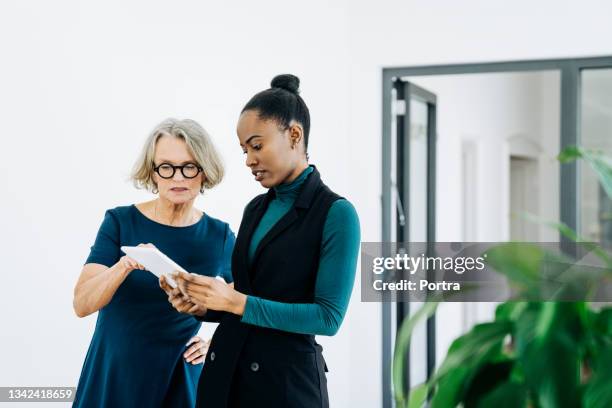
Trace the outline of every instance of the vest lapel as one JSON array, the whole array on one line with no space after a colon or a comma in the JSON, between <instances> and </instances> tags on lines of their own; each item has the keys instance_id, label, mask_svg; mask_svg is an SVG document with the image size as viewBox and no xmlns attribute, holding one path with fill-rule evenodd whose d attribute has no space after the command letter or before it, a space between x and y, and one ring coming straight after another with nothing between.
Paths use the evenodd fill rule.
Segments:
<instances>
[{"instance_id":1,"label":"vest lapel","mask_svg":"<svg viewBox=\"0 0 612 408\"><path fill-rule=\"evenodd\" d=\"M298 209L308 208L320 183L320 176L315 166L313 166L314 170L307 178L293 205L289 210L268 232L262 239L258 245L251 264L252 266L256 265L257 258L263 248L299 218ZM251 237L263 214L262 212L257 219L257 222L250 233L248 242L250 242ZM253 278L254 273L251 273L251 281ZM268 200L266 204L270 203ZM267 204L265 209L267 209Z\"/></svg>"},{"instance_id":2,"label":"vest lapel","mask_svg":"<svg viewBox=\"0 0 612 408\"><path fill-rule=\"evenodd\" d=\"M298 219L298 215L296 209L292 206L289 210L268 232L262 239L259 243L256 249L251 265L255 265L257 260L258 256L263 248L273 239L294 222Z\"/></svg>"},{"instance_id":3,"label":"vest lapel","mask_svg":"<svg viewBox=\"0 0 612 408\"><path fill-rule=\"evenodd\" d=\"M250 241L255 230L268 207L269 203L273 199L275 195L274 191L271 188L267 193L264 199L260 201L256 208L248 214L245 214L246 218L243 218L242 223L235 246L235 248L240 248L239 252L236 255L241 266L237 269L239 273L241 285L241 289L247 294L251 293L249 272L248 251Z\"/></svg>"}]
</instances>

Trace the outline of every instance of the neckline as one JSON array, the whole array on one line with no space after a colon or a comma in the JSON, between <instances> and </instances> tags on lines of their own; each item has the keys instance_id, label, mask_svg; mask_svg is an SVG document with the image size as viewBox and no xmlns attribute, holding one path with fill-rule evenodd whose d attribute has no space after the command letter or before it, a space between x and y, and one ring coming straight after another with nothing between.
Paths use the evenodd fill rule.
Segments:
<instances>
[{"instance_id":1,"label":"neckline","mask_svg":"<svg viewBox=\"0 0 612 408\"><path fill-rule=\"evenodd\" d=\"M296 193L298 189L302 186L308 177L315 169L310 165L303 170L297 178L292 181L288 183L281 184L275 187L274 186L274 190L277 195L285 195L293 193Z\"/></svg>"},{"instance_id":2,"label":"neckline","mask_svg":"<svg viewBox=\"0 0 612 408\"><path fill-rule=\"evenodd\" d=\"M172 229L187 229L192 228L197 226L201 223L208 217L206 213L202 211L202 215L198 221L192 224L184 226L175 226L161 223L154 220L145 215L135 204L130 205L134 211L142 218L148 222L155 225Z\"/></svg>"}]
</instances>

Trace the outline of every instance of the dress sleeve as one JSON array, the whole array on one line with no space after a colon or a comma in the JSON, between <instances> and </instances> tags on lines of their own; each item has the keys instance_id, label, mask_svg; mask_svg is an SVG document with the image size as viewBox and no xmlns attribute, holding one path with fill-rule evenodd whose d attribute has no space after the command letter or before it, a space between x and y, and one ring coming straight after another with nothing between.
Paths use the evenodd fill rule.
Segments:
<instances>
[{"instance_id":1,"label":"dress sleeve","mask_svg":"<svg viewBox=\"0 0 612 408\"><path fill-rule=\"evenodd\" d=\"M222 259L222 269L219 274L225 281L229 283L233 282L233 278L231 266L232 259L232 255L235 242L235 235L230 228L228 224L226 227L226 232L224 242L223 252Z\"/></svg>"},{"instance_id":2,"label":"dress sleeve","mask_svg":"<svg viewBox=\"0 0 612 408\"><path fill-rule=\"evenodd\" d=\"M334 335L338 331L347 309L354 281L360 242L360 228L357 213L349 201L343 199L335 202L330 209L324 227L320 261L315 286L314 303L302 303L298 304L279 302L248 295L244 312L241 321L249 324L297 333L317 335Z\"/></svg>"},{"instance_id":3,"label":"dress sleeve","mask_svg":"<svg viewBox=\"0 0 612 408\"><path fill-rule=\"evenodd\" d=\"M227 283L233 282L233 279L231 267L231 262L233 250L235 242L235 235L227 224L224 240L221 268L218 275L224 278ZM194 316L197 320L205 322L219 322L226 312L210 310L203 316Z\"/></svg>"},{"instance_id":4,"label":"dress sleeve","mask_svg":"<svg viewBox=\"0 0 612 408\"><path fill-rule=\"evenodd\" d=\"M85 264L94 263L101 264L110 267L114 265L121 257L119 233L120 229L118 220L115 214L108 210L100 227L95 240Z\"/></svg>"}]
</instances>

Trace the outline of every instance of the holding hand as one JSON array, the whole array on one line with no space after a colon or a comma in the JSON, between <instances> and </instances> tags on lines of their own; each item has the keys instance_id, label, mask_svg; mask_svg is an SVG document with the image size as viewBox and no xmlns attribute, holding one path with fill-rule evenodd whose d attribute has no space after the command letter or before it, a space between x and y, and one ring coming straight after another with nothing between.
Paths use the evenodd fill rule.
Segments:
<instances>
[{"instance_id":1,"label":"holding hand","mask_svg":"<svg viewBox=\"0 0 612 408\"><path fill-rule=\"evenodd\" d=\"M183 355L185 361L194 365L203 363L205 359L208 349L210 345L210 340L205 341L198 336L193 336L187 344L188 349Z\"/></svg>"},{"instance_id":2,"label":"holding hand","mask_svg":"<svg viewBox=\"0 0 612 408\"><path fill-rule=\"evenodd\" d=\"M179 272L175 272L173 275L174 280L176 281L181 292L186 295L189 301L208 309L220 311L226 311L238 315L243 315L247 296L239 292L234 289L233 284L228 284L221 280L214 278L191 273Z\"/></svg>"},{"instance_id":3,"label":"holding hand","mask_svg":"<svg viewBox=\"0 0 612 408\"><path fill-rule=\"evenodd\" d=\"M127 271L125 272L130 272L135 269L145 270L145 267L132 258L126 255L125 255L120 258L120 259L118 263ZM140 243L137 247L150 247L154 248L154 245L150 243L144 244Z\"/></svg>"},{"instance_id":4,"label":"holding hand","mask_svg":"<svg viewBox=\"0 0 612 408\"><path fill-rule=\"evenodd\" d=\"M173 289L168 283L165 277L161 276L159 280L160 287L165 291L168 296L168 300L177 311L183 313L191 314L197 316L203 316L207 311L206 307L196 304L191 301L184 295L178 287Z\"/></svg>"},{"instance_id":5,"label":"holding hand","mask_svg":"<svg viewBox=\"0 0 612 408\"><path fill-rule=\"evenodd\" d=\"M145 269L143 265L139 264L137 261L130 257L126 255L123 255L118 262L118 263L126 272L130 272L136 269L144 270Z\"/></svg>"}]
</instances>

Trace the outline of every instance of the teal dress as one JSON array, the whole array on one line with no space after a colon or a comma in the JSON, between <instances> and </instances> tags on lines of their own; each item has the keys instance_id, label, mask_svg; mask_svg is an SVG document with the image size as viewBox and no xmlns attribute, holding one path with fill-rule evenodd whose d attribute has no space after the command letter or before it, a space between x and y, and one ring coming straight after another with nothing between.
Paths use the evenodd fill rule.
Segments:
<instances>
[{"instance_id":1,"label":"teal dress","mask_svg":"<svg viewBox=\"0 0 612 408\"><path fill-rule=\"evenodd\" d=\"M109 304L99 310L95 330L85 360L75 396L74 407L194 407L196 397L197 385L203 364L194 365L186 362L183 357L188 340L199 331L201 323L192 316L177 312L168 301L167 295L159 286L157 277L148 271L134 269L117 290ZM122 245L133 246L143 243L152 243L189 272L210 276L221 276L231 283L231 256L235 238L227 223L205 215L194 226L174 227L160 224L146 217L133 205L108 210L86 262L112 266L124 255L120 250Z\"/></svg>"},{"instance_id":2,"label":"teal dress","mask_svg":"<svg viewBox=\"0 0 612 408\"><path fill-rule=\"evenodd\" d=\"M249 324L291 332L305 334L330 336L336 334L345 316L354 282L360 243L360 228L358 216L349 200L341 199L332 204L324 225L319 266L315 286L314 302L300 304L279 302L248 295L241 321ZM249 247L249 262L253 258L259 243L267 233L291 208L309 174L314 170L310 165L292 182L275 187L275 198L270 203L252 237Z\"/></svg>"}]
</instances>

